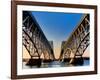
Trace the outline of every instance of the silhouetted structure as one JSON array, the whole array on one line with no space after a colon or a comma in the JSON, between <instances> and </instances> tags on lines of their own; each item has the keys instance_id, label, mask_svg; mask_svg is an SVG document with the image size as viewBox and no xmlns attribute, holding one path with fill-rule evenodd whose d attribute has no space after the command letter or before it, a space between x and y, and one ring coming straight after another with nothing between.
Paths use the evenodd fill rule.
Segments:
<instances>
[{"instance_id":1,"label":"silhouetted structure","mask_svg":"<svg viewBox=\"0 0 100 80\"><path fill-rule=\"evenodd\" d=\"M83 60L82 56L84 53L87 47L89 46L90 42L90 23L89 14L84 14L83 17L77 26L66 41L63 41L61 47L61 51L59 59L64 61L68 61L66 62L77 64L75 63L82 64L83 64Z\"/></svg>"},{"instance_id":2,"label":"silhouetted structure","mask_svg":"<svg viewBox=\"0 0 100 80\"><path fill-rule=\"evenodd\" d=\"M31 65L31 66L35 65L39 66L37 65L41 65L41 63L44 59L45 60L49 61L47 60L54 60L55 59L53 49L53 42L51 42L51 43L48 41L40 27L35 18L32 14L32 13L27 11L23 11L23 24L22 22L23 26L22 28L23 32L23 44L27 50L29 54L31 57L32 58L28 61L27 65ZM41 55L43 54L44 56L43 60L41 59ZM50 44L52 43L52 45Z\"/></svg>"}]
</instances>

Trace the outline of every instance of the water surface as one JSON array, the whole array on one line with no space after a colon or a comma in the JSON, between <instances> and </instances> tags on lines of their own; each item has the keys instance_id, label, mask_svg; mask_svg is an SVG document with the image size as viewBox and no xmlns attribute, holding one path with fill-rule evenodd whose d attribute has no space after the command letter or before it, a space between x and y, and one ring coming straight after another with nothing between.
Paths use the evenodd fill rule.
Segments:
<instances>
[{"instance_id":1,"label":"water surface","mask_svg":"<svg viewBox=\"0 0 100 80\"><path fill-rule=\"evenodd\" d=\"M89 66L90 62L90 60L88 59L84 59L84 61L83 65L80 65L76 64L78 65L70 64L67 62L55 61L47 63L42 63L41 66L30 66L26 65L26 62L23 62L23 67L24 69L35 68L46 68L59 67L65 67L78 66Z\"/></svg>"}]
</instances>

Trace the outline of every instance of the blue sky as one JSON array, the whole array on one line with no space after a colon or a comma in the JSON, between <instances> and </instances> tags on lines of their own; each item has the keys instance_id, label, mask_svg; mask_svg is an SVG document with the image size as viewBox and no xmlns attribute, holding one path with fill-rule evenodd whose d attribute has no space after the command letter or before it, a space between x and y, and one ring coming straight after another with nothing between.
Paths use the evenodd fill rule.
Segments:
<instances>
[{"instance_id":1,"label":"blue sky","mask_svg":"<svg viewBox=\"0 0 100 80\"><path fill-rule=\"evenodd\" d=\"M38 23L43 31L48 40L53 40L54 48L55 51L57 47L58 48L60 49L61 45L61 43L63 40L67 40L67 38L68 38L70 34L74 29L80 21L83 15L84 14L78 13L67 13L53 12L41 12L33 11L32 13L36 19Z\"/></svg>"}]
</instances>

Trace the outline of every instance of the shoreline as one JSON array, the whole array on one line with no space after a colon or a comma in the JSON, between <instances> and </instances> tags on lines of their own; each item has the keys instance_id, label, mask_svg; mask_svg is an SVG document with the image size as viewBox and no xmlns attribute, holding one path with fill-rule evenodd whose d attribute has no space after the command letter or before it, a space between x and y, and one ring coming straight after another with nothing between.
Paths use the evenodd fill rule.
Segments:
<instances>
[{"instance_id":1,"label":"shoreline","mask_svg":"<svg viewBox=\"0 0 100 80\"><path fill-rule=\"evenodd\" d=\"M26 58L21 60L24 62L28 62L30 58ZM89 60L91 58L87 57L81 57L85 60ZM59 59L55 59L54 61L59 61Z\"/></svg>"}]
</instances>

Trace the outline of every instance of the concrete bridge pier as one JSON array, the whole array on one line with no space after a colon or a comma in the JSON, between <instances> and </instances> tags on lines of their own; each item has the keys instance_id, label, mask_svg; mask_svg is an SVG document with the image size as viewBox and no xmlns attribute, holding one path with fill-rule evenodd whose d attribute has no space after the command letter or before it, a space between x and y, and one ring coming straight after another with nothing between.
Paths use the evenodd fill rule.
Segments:
<instances>
[{"instance_id":1,"label":"concrete bridge pier","mask_svg":"<svg viewBox=\"0 0 100 80\"><path fill-rule=\"evenodd\" d=\"M30 58L28 62L27 61L26 65L31 66L35 66L40 67L42 62L42 59L34 59Z\"/></svg>"},{"instance_id":2,"label":"concrete bridge pier","mask_svg":"<svg viewBox=\"0 0 100 80\"><path fill-rule=\"evenodd\" d=\"M74 58L70 59L70 63L69 61L70 64L79 65L83 65L84 63L84 59L81 57L77 58Z\"/></svg>"}]
</instances>

